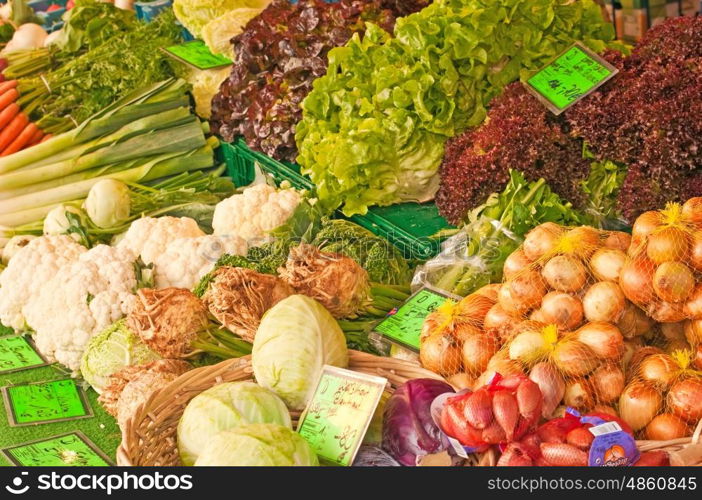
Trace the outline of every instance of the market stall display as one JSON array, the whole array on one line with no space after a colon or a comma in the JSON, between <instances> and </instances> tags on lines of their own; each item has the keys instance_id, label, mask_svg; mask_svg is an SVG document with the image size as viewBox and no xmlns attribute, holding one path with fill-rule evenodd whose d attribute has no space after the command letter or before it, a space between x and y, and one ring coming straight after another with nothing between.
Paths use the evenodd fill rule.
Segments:
<instances>
[{"instance_id":1,"label":"market stall display","mask_svg":"<svg viewBox=\"0 0 702 500\"><path fill-rule=\"evenodd\" d=\"M593 0L496 1L458 0L226 1L177 0L154 16L131 12L129 5L80 0L61 14L62 28L48 36L26 4L13 0L12 11L0 10L0 58L0 370L6 418L0 418L0 455L14 465L361 466L635 466L702 465L702 333L699 301L700 261L699 108L701 18L674 18L650 30L633 48L615 40L613 27ZM68 448L52 456L29 456L34 442L51 444L61 438Z\"/></svg>"}]
</instances>

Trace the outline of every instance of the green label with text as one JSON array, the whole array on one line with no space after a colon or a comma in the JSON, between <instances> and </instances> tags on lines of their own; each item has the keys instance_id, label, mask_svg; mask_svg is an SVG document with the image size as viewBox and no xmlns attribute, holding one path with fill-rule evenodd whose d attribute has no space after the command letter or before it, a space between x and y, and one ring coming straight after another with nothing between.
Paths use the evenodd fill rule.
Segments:
<instances>
[{"instance_id":1,"label":"green label with text","mask_svg":"<svg viewBox=\"0 0 702 500\"><path fill-rule=\"evenodd\" d=\"M424 288L408 299L395 313L388 316L377 325L374 330L391 340L418 350L420 346L420 335L425 318L437 308L446 302L452 300L434 291Z\"/></svg>"},{"instance_id":2,"label":"green label with text","mask_svg":"<svg viewBox=\"0 0 702 500\"><path fill-rule=\"evenodd\" d=\"M226 66L232 64L231 60L221 55L212 53L204 42L200 40L195 40L178 45L165 48L164 50L169 54L184 62L202 70L216 68Z\"/></svg>"},{"instance_id":3,"label":"green label with text","mask_svg":"<svg viewBox=\"0 0 702 500\"><path fill-rule=\"evenodd\" d=\"M46 364L45 362L25 337L18 336L0 338L0 373L12 371L39 366Z\"/></svg>"},{"instance_id":4,"label":"green label with text","mask_svg":"<svg viewBox=\"0 0 702 500\"><path fill-rule=\"evenodd\" d=\"M527 80L528 85L555 107L558 111L562 111L605 82L616 73L616 69L612 67L605 61L580 45L574 45Z\"/></svg>"},{"instance_id":5,"label":"green label with text","mask_svg":"<svg viewBox=\"0 0 702 500\"><path fill-rule=\"evenodd\" d=\"M345 466L351 465L363 439L387 383L386 379L329 366L325 366L313 396L298 425L298 431L317 454L322 462Z\"/></svg>"},{"instance_id":6,"label":"green label with text","mask_svg":"<svg viewBox=\"0 0 702 500\"><path fill-rule=\"evenodd\" d=\"M79 432L71 433L19 445L2 450L8 459L17 466L45 466L49 467L66 466L107 466L112 465L104 454L91 442Z\"/></svg>"},{"instance_id":7,"label":"green label with text","mask_svg":"<svg viewBox=\"0 0 702 500\"><path fill-rule=\"evenodd\" d=\"M9 403L11 411L11 416L17 425L70 419L89 416L90 412L85 399L81 390L72 379L4 387L6 398Z\"/></svg>"}]
</instances>

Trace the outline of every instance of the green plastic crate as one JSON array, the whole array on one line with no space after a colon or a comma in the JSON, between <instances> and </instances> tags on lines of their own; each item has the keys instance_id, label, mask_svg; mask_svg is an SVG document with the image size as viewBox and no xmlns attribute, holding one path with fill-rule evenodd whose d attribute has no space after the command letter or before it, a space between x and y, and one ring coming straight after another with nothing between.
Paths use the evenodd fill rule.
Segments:
<instances>
[{"instance_id":1,"label":"green plastic crate","mask_svg":"<svg viewBox=\"0 0 702 500\"><path fill-rule=\"evenodd\" d=\"M405 203L384 207L371 207L366 215L351 216L350 220L393 243L408 257L425 260L434 256L440 251L440 242L430 237L442 229L451 227L445 219L439 215L437 206L432 203L421 204L415 203ZM251 150L240 138L236 143L221 143L219 156L220 160L226 162L228 174L238 186L249 185L255 178L255 165L259 166L263 171L273 176L276 182L289 181L292 186L299 189L313 190L314 184L305 176L301 175L299 165L280 162L262 153ZM337 216L344 217L339 211Z\"/></svg>"}]
</instances>

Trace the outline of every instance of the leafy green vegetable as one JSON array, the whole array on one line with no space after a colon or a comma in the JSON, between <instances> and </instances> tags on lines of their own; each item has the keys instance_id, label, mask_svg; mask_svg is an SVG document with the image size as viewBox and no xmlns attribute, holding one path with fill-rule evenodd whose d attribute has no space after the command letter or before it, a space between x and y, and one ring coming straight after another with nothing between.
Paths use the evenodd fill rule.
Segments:
<instances>
[{"instance_id":1,"label":"leafy green vegetable","mask_svg":"<svg viewBox=\"0 0 702 500\"><path fill-rule=\"evenodd\" d=\"M263 9L271 0L174 0L173 5L173 10L177 18L184 27L194 36L201 39L203 35L203 29L206 24L234 10L244 8Z\"/></svg>"},{"instance_id":2,"label":"leafy green vegetable","mask_svg":"<svg viewBox=\"0 0 702 500\"><path fill-rule=\"evenodd\" d=\"M235 36L242 32L248 21L256 16L261 12L261 8L238 8L223 14L207 23L202 29L202 38L212 53L219 54L229 58L233 58L233 49L230 40Z\"/></svg>"},{"instance_id":3,"label":"leafy green vegetable","mask_svg":"<svg viewBox=\"0 0 702 500\"><path fill-rule=\"evenodd\" d=\"M420 12L397 20L393 38L376 26L370 24L364 37L356 35L345 45L329 52L327 75L315 81L314 89L303 102L303 119L297 126L296 139L300 152L298 161L317 187L317 194L326 210L342 206L346 215L365 213L370 205L386 205L403 201L432 199L438 187L437 170L442 158L444 141L467 127L478 125L486 116L486 104L510 82L527 77L577 39L599 52L615 38L612 26L603 20L599 6L590 0L438 0Z\"/></svg>"},{"instance_id":4,"label":"leafy green vegetable","mask_svg":"<svg viewBox=\"0 0 702 500\"><path fill-rule=\"evenodd\" d=\"M568 203L552 192L543 179L529 184L518 171L510 171L510 180L504 191L491 195L485 204L471 211L468 224L448 242L444 252L421 268L415 278L441 289L464 296L487 284L501 281L504 260L521 244L521 239L530 229L544 222L552 222L563 225L581 225L583 216Z\"/></svg>"},{"instance_id":5,"label":"leafy green vegetable","mask_svg":"<svg viewBox=\"0 0 702 500\"><path fill-rule=\"evenodd\" d=\"M33 9L29 6L27 1L23 0L11 0L12 6L12 13L11 20L14 25L17 26L28 23L42 24L42 20L36 15Z\"/></svg>"},{"instance_id":6,"label":"leafy green vegetable","mask_svg":"<svg viewBox=\"0 0 702 500\"><path fill-rule=\"evenodd\" d=\"M232 430L242 425L251 424L276 424L290 428L292 427L290 415L282 400L272 392L252 382L230 382L217 385L195 396L187 405L178 423L177 436L179 454L184 465L193 465L202 451L211 442L216 439L216 435L222 431Z\"/></svg>"},{"instance_id":7,"label":"leafy green vegetable","mask_svg":"<svg viewBox=\"0 0 702 500\"><path fill-rule=\"evenodd\" d=\"M114 4L93 0L78 0L74 8L68 11L63 15L64 25L60 35L54 44L66 55L74 55L75 53L93 49L104 43L112 37L133 29L137 24L136 17L133 11L117 8Z\"/></svg>"},{"instance_id":8,"label":"leafy green vegetable","mask_svg":"<svg viewBox=\"0 0 702 500\"><path fill-rule=\"evenodd\" d=\"M5 43L9 42L12 38L16 29L9 23L7 24L0 25L0 43Z\"/></svg>"},{"instance_id":9,"label":"leafy green vegetable","mask_svg":"<svg viewBox=\"0 0 702 500\"><path fill-rule=\"evenodd\" d=\"M582 183L582 188L587 196L587 205L584 210L585 214L585 223L598 227L605 227L611 221L618 218L617 202L620 189L627 175L627 168L610 161L592 161L589 177Z\"/></svg>"}]
</instances>

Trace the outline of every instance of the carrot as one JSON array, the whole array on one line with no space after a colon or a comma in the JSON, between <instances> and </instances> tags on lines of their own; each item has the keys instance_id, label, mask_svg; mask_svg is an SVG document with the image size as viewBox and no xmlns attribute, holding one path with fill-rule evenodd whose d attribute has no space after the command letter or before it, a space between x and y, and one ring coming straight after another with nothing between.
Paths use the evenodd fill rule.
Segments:
<instances>
[{"instance_id":1,"label":"carrot","mask_svg":"<svg viewBox=\"0 0 702 500\"><path fill-rule=\"evenodd\" d=\"M16 88L18 83L17 80L8 80L10 81L5 81L1 83L0 84L0 94L2 94L8 91L8 90Z\"/></svg>"},{"instance_id":2,"label":"carrot","mask_svg":"<svg viewBox=\"0 0 702 500\"><path fill-rule=\"evenodd\" d=\"M40 129L37 128L36 132L34 134L30 139L27 144L28 147L32 146L39 143L42 139L44 136L44 132Z\"/></svg>"},{"instance_id":3,"label":"carrot","mask_svg":"<svg viewBox=\"0 0 702 500\"><path fill-rule=\"evenodd\" d=\"M0 96L0 110L5 108L15 101L16 101L19 96L19 94L16 89L11 89Z\"/></svg>"},{"instance_id":4,"label":"carrot","mask_svg":"<svg viewBox=\"0 0 702 500\"><path fill-rule=\"evenodd\" d=\"M0 131L11 122L10 121L20 112L20 106L16 103L12 103L0 112Z\"/></svg>"},{"instance_id":5,"label":"carrot","mask_svg":"<svg viewBox=\"0 0 702 500\"><path fill-rule=\"evenodd\" d=\"M42 138L40 142L44 142L52 138L53 136L54 135L50 133L48 134L47 134Z\"/></svg>"},{"instance_id":6,"label":"carrot","mask_svg":"<svg viewBox=\"0 0 702 500\"><path fill-rule=\"evenodd\" d=\"M28 123L22 130L16 138L12 141L8 147L3 150L0 156L6 156L16 152L20 150L26 146L30 140L39 129L34 123Z\"/></svg>"},{"instance_id":7,"label":"carrot","mask_svg":"<svg viewBox=\"0 0 702 500\"><path fill-rule=\"evenodd\" d=\"M0 151L4 151L20 134L29 122L28 117L20 111L12 120L0 133Z\"/></svg>"}]
</instances>

